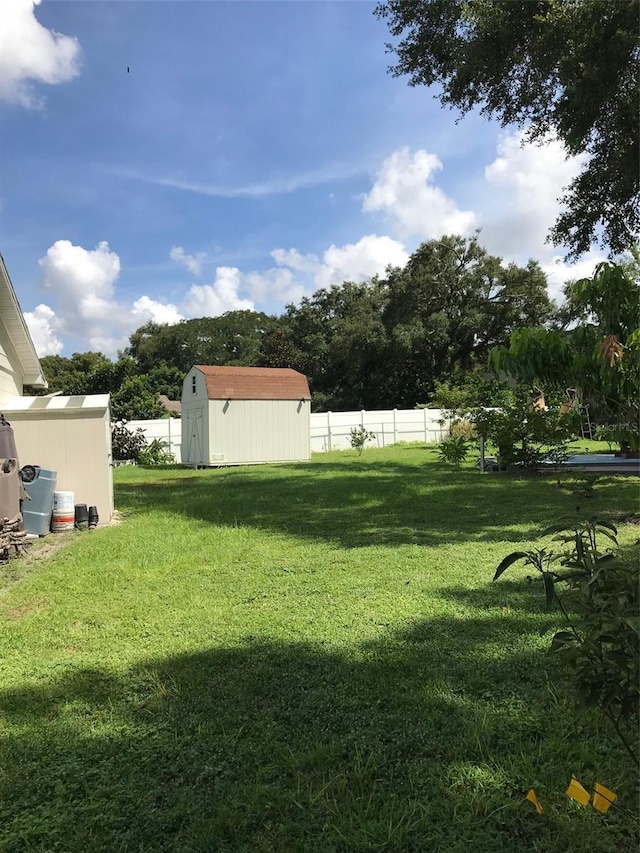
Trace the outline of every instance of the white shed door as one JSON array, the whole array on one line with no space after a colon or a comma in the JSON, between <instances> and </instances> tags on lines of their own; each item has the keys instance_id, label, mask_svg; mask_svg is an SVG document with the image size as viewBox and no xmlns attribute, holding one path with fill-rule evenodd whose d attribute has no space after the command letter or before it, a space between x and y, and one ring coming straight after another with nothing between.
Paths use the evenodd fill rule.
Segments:
<instances>
[{"instance_id":1,"label":"white shed door","mask_svg":"<svg viewBox=\"0 0 640 853\"><path fill-rule=\"evenodd\" d=\"M198 409L189 409L187 412L187 425L188 446L186 463L203 464L203 408Z\"/></svg>"}]
</instances>

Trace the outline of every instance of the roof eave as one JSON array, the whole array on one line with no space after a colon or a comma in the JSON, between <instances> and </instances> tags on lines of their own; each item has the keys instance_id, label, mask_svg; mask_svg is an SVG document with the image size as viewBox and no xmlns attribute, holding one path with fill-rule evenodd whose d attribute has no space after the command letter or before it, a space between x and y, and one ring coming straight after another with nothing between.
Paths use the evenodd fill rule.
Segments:
<instances>
[{"instance_id":1,"label":"roof eave","mask_svg":"<svg viewBox=\"0 0 640 853\"><path fill-rule=\"evenodd\" d=\"M0 253L0 309L2 318L23 372L23 384L34 388L43 389L49 387L43 375L41 366L36 350L14 290L4 259Z\"/></svg>"}]
</instances>

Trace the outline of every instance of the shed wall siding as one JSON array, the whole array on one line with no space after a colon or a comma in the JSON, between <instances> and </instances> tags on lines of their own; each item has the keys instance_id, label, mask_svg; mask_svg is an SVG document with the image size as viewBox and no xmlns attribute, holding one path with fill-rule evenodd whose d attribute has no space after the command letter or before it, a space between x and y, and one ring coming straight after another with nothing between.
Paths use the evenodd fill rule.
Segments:
<instances>
[{"instance_id":1,"label":"shed wall siding","mask_svg":"<svg viewBox=\"0 0 640 853\"><path fill-rule=\"evenodd\" d=\"M288 400L210 400L209 405L209 464L229 464L305 460L310 459L310 401ZM224 461L218 458L218 454L224 454Z\"/></svg>"},{"instance_id":2,"label":"shed wall siding","mask_svg":"<svg viewBox=\"0 0 640 853\"><path fill-rule=\"evenodd\" d=\"M101 522L109 522L114 510L111 458L111 438L109 414L86 413L42 412L36 413L12 411L7 417L13 427L20 465L34 464L57 472L56 490L73 491L75 503L84 503L97 506Z\"/></svg>"}]
</instances>

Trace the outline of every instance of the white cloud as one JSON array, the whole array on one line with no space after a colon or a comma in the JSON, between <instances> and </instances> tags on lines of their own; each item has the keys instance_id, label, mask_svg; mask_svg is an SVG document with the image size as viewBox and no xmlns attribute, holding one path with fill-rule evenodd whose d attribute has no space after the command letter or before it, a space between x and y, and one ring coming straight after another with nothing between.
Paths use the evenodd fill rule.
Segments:
<instances>
[{"instance_id":1,"label":"white cloud","mask_svg":"<svg viewBox=\"0 0 640 853\"><path fill-rule=\"evenodd\" d=\"M557 251L544 242L560 211L559 197L564 189L579 172L584 162L584 157L567 158L564 146L556 139L546 139L543 144L523 143L524 133L502 135L497 144L497 158L484 169L485 186L483 196L482 239L492 250L507 256L527 256L551 258Z\"/></svg>"},{"instance_id":2,"label":"white cloud","mask_svg":"<svg viewBox=\"0 0 640 853\"><path fill-rule=\"evenodd\" d=\"M185 319L176 306L170 303L163 303L153 300L144 294L134 302L132 308L132 314L137 318L136 322L138 326L150 321L159 324L173 325Z\"/></svg>"},{"instance_id":3,"label":"white cloud","mask_svg":"<svg viewBox=\"0 0 640 853\"><path fill-rule=\"evenodd\" d=\"M282 266L302 272L317 272L322 266L316 254L308 254L304 255L294 248L287 250L279 248L271 252L272 257L278 266Z\"/></svg>"},{"instance_id":4,"label":"white cloud","mask_svg":"<svg viewBox=\"0 0 640 853\"><path fill-rule=\"evenodd\" d=\"M60 322L55 313L50 307L44 304L40 304L31 312L25 312L24 316L37 353L39 357L61 354L64 344L57 334L60 327Z\"/></svg>"},{"instance_id":5,"label":"white cloud","mask_svg":"<svg viewBox=\"0 0 640 853\"><path fill-rule=\"evenodd\" d=\"M33 92L32 83L58 84L70 80L79 73L80 47L77 39L48 30L40 24L35 15L35 6L40 5L40 0L2 0L2 29L0 37L0 99L30 107L38 106L40 102Z\"/></svg>"},{"instance_id":6,"label":"white cloud","mask_svg":"<svg viewBox=\"0 0 640 853\"><path fill-rule=\"evenodd\" d=\"M243 283L243 275L238 268L221 266L216 269L216 277L213 284L199 285L192 285L188 292L184 305L186 312L193 317L212 316L218 316L230 310L254 310L254 303L250 300L241 298L238 292Z\"/></svg>"},{"instance_id":7,"label":"white cloud","mask_svg":"<svg viewBox=\"0 0 640 853\"><path fill-rule=\"evenodd\" d=\"M347 244L341 247L332 245L324 252L322 269L316 275L317 286L328 286L341 283L346 280L362 281L378 274L383 274L388 266L404 266L409 257L401 243L387 236L367 235L354 244Z\"/></svg>"},{"instance_id":8,"label":"white cloud","mask_svg":"<svg viewBox=\"0 0 640 853\"><path fill-rule=\"evenodd\" d=\"M120 257L103 241L90 251L67 240L59 240L51 246L39 262L43 273L42 284L55 304L55 317L42 312L33 319L41 321L39 334L45 334L44 320L48 322L58 341L64 336L82 340L89 349L111 356L127 345L129 333L150 320L159 323L176 323L183 317L175 305L158 301L143 295L130 304L118 300L114 287L121 271ZM47 306L39 306L51 311Z\"/></svg>"},{"instance_id":9,"label":"white cloud","mask_svg":"<svg viewBox=\"0 0 640 853\"><path fill-rule=\"evenodd\" d=\"M605 256L595 252L590 252L574 264L566 264L561 256L557 256L545 263L541 264L542 268L547 276L549 285L549 296L559 303L563 300L563 286L566 282L591 277L597 264L605 260Z\"/></svg>"},{"instance_id":10,"label":"white cloud","mask_svg":"<svg viewBox=\"0 0 640 853\"><path fill-rule=\"evenodd\" d=\"M332 245L323 253L322 260L315 254L304 255L295 249L277 249L270 253L279 266L310 274L307 278L308 285L314 289L340 284L344 281L363 281L377 274L383 274L388 266L405 266L409 256L401 243L387 236L366 235L356 243L339 246ZM292 293L294 288L292 279Z\"/></svg>"},{"instance_id":11,"label":"white cloud","mask_svg":"<svg viewBox=\"0 0 640 853\"><path fill-rule=\"evenodd\" d=\"M205 253L199 252L194 255L186 254L182 246L176 246L171 249L169 256L172 260L184 264L188 271L197 276L201 275L203 263L206 257Z\"/></svg>"},{"instance_id":12,"label":"white cloud","mask_svg":"<svg viewBox=\"0 0 640 853\"><path fill-rule=\"evenodd\" d=\"M433 182L434 174L443 167L438 157L422 149L411 154L406 146L394 152L382 163L370 192L364 198L362 209L366 212L381 212L388 216L403 235L424 238L437 238L445 234L468 234L475 227L475 214L471 211L463 211Z\"/></svg>"},{"instance_id":13,"label":"white cloud","mask_svg":"<svg viewBox=\"0 0 640 853\"><path fill-rule=\"evenodd\" d=\"M261 272L249 272L245 277L246 286L254 301L269 306L277 306L277 311L287 304L299 302L305 293L304 282L299 279L288 268L274 268Z\"/></svg>"},{"instance_id":14,"label":"white cloud","mask_svg":"<svg viewBox=\"0 0 640 853\"><path fill-rule=\"evenodd\" d=\"M58 240L48 250L44 258L39 261L43 274L43 284L55 297L59 313L64 315L68 323L87 324L90 329L95 326L102 327L107 319L113 320L119 312L119 307L113 298L114 284L120 272L120 260L118 255L110 250L107 242L100 242L94 250L87 250L66 240Z\"/></svg>"}]
</instances>

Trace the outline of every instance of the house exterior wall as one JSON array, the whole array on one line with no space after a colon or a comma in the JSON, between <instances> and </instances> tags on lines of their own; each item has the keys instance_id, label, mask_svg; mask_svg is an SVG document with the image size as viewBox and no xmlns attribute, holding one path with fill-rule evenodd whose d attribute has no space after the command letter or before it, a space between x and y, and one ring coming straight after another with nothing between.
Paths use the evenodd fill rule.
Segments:
<instances>
[{"instance_id":1,"label":"house exterior wall","mask_svg":"<svg viewBox=\"0 0 640 853\"><path fill-rule=\"evenodd\" d=\"M181 458L183 465L209 465L209 451L207 437L209 433L209 404L205 377L199 370L192 368L184 379L181 403Z\"/></svg>"},{"instance_id":2,"label":"house exterior wall","mask_svg":"<svg viewBox=\"0 0 640 853\"><path fill-rule=\"evenodd\" d=\"M6 415L13 428L20 465L35 464L57 472L56 491L73 491L75 503L84 503L97 506L101 523L107 523L112 517L114 508L109 409L104 412L96 411L7 411Z\"/></svg>"},{"instance_id":3,"label":"house exterior wall","mask_svg":"<svg viewBox=\"0 0 640 853\"><path fill-rule=\"evenodd\" d=\"M208 465L306 460L310 459L310 402L299 400L209 400Z\"/></svg>"},{"instance_id":4,"label":"house exterior wall","mask_svg":"<svg viewBox=\"0 0 640 853\"><path fill-rule=\"evenodd\" d=\"M6 329L0 318L0 408L12 397L21 395L23 391L23 376L19 363Z\"/></svg>"}]
</instances>

